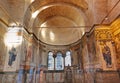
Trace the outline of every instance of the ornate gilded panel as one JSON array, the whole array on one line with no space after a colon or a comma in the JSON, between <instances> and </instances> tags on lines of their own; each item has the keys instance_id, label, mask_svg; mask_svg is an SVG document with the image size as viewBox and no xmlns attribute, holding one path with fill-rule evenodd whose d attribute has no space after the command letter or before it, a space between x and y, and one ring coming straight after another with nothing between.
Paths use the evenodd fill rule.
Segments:
<instances>
[{"instance_id":1,"label":"ornate gilded panel","mask_svg":"<svg viewBox=\"0 0 120 83\"><path fill-rule=\"evenodd\" d=\"M112 35L110 31L110 29L96 29L95 32L96 40L101 40L99 41L103 40L101 41L106 40L112 40Z\"/></svg>"},{"instance_id":2,"label":"ornate gilded panel","mask_svg":"<svg viewBox=\"0 0 120 83\"><path fill-rule=\"evenodd\" d=\"M120 33L116 35L114 39L115 43L115 47L116 53L117 63L120 64Z\"/></svg>"}]
</instances>

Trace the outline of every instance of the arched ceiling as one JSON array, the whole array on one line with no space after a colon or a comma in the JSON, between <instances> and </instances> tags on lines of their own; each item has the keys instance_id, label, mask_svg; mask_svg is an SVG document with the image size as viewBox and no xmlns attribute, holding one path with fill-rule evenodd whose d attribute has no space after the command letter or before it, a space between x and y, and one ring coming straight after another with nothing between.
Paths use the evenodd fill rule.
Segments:
<instances>
[{"instance_id":1,"label":"arched ceiling","mask_svg":"<svg viewBox=\"0 0 120 83\"><path fill-rule=\"evenodd\" d=\"M84 10L88 8L88 5L85 0L36 0L31 4L32 8L32 12L34 12L40 8L44 6L52 4L60 3L64 4L62 3L67 3L67 4L75 6L79 8L82 8Z\"/></svg>"},{"instance_id":2,"label":"arched ceiling","mask_svg":"<svg viewBox=\"0 0 120 83\"><path fill-rule=\"evenodd\" d=\"M39 29L39 38L40 38L42 42L44 42L48 44L57 45L64 45L73 43L79 40L82 34L81 33L82 29L76 28L71 28L71 27L69 28L68 26L76 26L76 24L72 21L63 17L59 16L55 16L57 17L54 17L50 19L43 24L41 26L43 27ZM61 26L61 27L55 27L57 26ZM62 27L64 25L66 26ZM49 26L51 27L46 27Z\"/></svg>"},{"instance_id":3,"label":"arched ceiling","mask_svg":"<svg viewBox=\"0 0 120 83\"><path fill-rule=\"evenodd\" d=\"M84 13L84 12L87 8L88 7L87 3L83 0L36 0L30 5L26 13L24 22L26 27L34 33L42 42L52 45L67 45L75 42L79 40L84 32L85 28L84 30L85 27L80 28L77 26L84 26L86 25L85 20L86 22L86 17ZM76 27L78 28L75 28Z\"/></svg>"},{"instance_id":4,"label":"arched ceiling","mask_svg":"<svg viewBox=\"0 0 120 83\"><path fill-rule=\"evenodd\" d=\"M46 21L54 17L54 16L60 16L63 17L74 22L74 23L76 23L76 25L83 26L84 25L84 17L83 17L83 13L79 10L78 9L72 6L70 6L65 4L54 4L54 5L52 5L47 8L41 11L36 18L38 18L37 21L38 21L39 18L39 25L38 26L41 26L41 24L43 24ZM38 23L38 22L36 22L36 20L34 21L34 23ZM33 27L38 25L35 25ZM54 11L53 13L52 11ZM53 25L54 27L55 25ZM65 25L62 25L65 26Z\"/></svg>"},{"instance_id":5,"label":"arched ceiling","mask_svg":"<svg viewBox=\"0 0 120 83\"><path fill-rule=\"evenodd\" d=\"M86 9L87 11L88 6L87 2L84 0L30 0L33 1L32 3L28 0L20 0L14 1L16 0L10 1L4 0L6 1L2 1L4 4L5 5L5 3L9 5L7 6L4 6L7 11L8 11L10 16L18 22L18 24L21 24L23 18L23 24L25 27L29 32L33 32L37 37L40 40L45 43L53 45L67 45L75 42L79 40L84 32L84 27L79 29L78 26L85 26L86 24L86 22L85 22L87 19L84 13L85 11ZM20 10L18 9L17 11L16 7L20 8ZM21 12L18 14L16 13ZM11 10L12 12L9 11ZM18 12L13 12L16 11ZM15 6L16 8L14 8ZM77 28L75 28L76 26Z\"/></svg>"},{"instance_id":6,"label":"arched ceiling","mask_svg":"<svg viewBox=\"0 0 120 83\"><path fill-rule=\"evenodd\" d=\"M85 31L89 31L91 27L90 26L92 26L95 24L99 24L104 23L109 24L113 20L119 15L119 11L120 0L0 0L0 8L2 8L2 13L0 13L1 18L0 18L2 22L9 26L10 24L10 27L12 23L15 23L17 25L21 25L25 27L28 31L34 33L38 39L45 43L53 45L67 45L75 42L79 40ZM88 26L90 27L84 27L82 26ZM107 16L107 21L106 19ZM4 13L3 11L4 9Z\"/></svg>"},{"instance_id":7,"label":"arched ceiling","mask_svg":"<svg viewBox=\"0 0 120 83\"><path fill-rule=\"evenodd\" d=\"M25 26L29 27L33 26L33 23L37 16L39 15L42 17L39 17L40 21L40 23L47 19L47 18L51 17L55 15L61 15L67 17L72 18L73 21L79 22L78 18L79 20L79 17L85 18L83 19L86 20L86 18L83 11L87 10L88 6L86 2L83 0L68 0L70 1L66 0L35 0L28 8L28 9L25 16L24 21ZM84 15L79 15L82 14Z\"/></svg>"}]
</instances>

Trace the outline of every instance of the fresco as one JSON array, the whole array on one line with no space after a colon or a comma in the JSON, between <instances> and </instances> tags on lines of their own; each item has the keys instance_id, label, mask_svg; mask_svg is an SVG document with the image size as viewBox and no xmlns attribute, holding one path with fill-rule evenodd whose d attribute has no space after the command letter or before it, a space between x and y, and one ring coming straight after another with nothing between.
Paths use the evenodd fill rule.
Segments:
<instances>
[{"instance_id":1,"label":"fresco","mask_svg":"<svg viewBox=\"0 0 120 83\"><path fill-rule=\"evenodd\" d=\"M120 33L117 35L116 36L114 42L115 40L115 46L116 54L117 62L119 66L120 69Z\"/></svg>"},{"instance_id":2,"label":"fresco","mask_svg":"<svg viewBox=\"0 0 120 83\"><path fill-rule=\"evenodd\" d=\"M4 55L6 55L5 50L5 46L3 38L0 36L0 71L2 71L3 70L5 57Z\"/></svg>"},{"instance_id":3,"label":"fresco","mask_svg":"<svg viewBox=\"0 0 120 83\"><path fill-rule=\"evenodd\" d=\"M31 38L32 37L29 37L27 33L24 33L21 47L21 56L20 65L24 65L26 70L28 70L30 67L30 65L34 58L33 57L33 45L31 41L32 41ZM36 50L35 48L34 50ZM25 67L25 65L26 65L26 66Z\"/></svg>"},{"instance_id":4,"label":"fresco","mask_svg":"<svg viewBox=\"0 0 120 83\"><path fill-rule=\"evenodd\" d=\"M89 60L88 51L86 39L86 36L84 36L84 38L82 40L82 51L83 63L84 68L89 68Z\"/></svg>"},{"instance_id":5,"label":"fresco","mask_svg":"<svg viewBox=\"0 0 120 83\"><path fill-rule=\"evenodd\" d=\"M89 60L91 65L95 65L96 62L97 64L98 58L96 54L96 45L94 32L93 32L89 35L87 44L88 48L88 50L89 54L88 52L89 56Z\"/></svg>"},{"instance_id":6,"label":"fresco","mask_svg":"<svg viewBox=\"0 0 120 83\"><path fill-rule=\"evenodd\" d=\"M106 66L107 68L112 67L112 63L111 52L110 48L106 43L108 42L103 42L102 47L101 45L102 49L102 55L104 60L106 64Z\"/></svg>"},{"instance_id":7,"label":"fresco","mask_svg":"<svg viewBox=\"0 0 120 83\"><path fill-rule=\"evenodd\" d=\"M25 62L27 53L27 49L28 41L27 40L23 38L22 46L21 49L22 49L21 52L21 58L20 65L25 65Z\"/></svg>"},{"instance_id":8,"label":"fresco","mask_svg":"<svg viewBox=\"0 0 120 83\"><path fill-rule=\"evenodd\" d=\"M115 54L113 45L111 41L102 41L98 44L100 44L101 54L100 58L101 57L103 58L101 58L103 69L106 70L116 70L116 65L115 58Z\"/></svg>"},{"instance_id":9,"label":"fresco","mask_svg":"<svg viewBox=\"0 0 120 83\"><path fill-rule=\"evenodd\" d=\"M7 26L0 20L0 71L3 71L4 67L5 57L6 53L6 49L4 41L4 37L6 30Z\"/></svg>"},{"instance_id":10,"label":"fresco","mask_svg":"<svg viewBox=\"0 0 120 83\"><path fill-rule=\"evenodd\" d=\"M101 51L100 42L98 41L96 41L96 55L98 58L97 62L98 60L98 65L97 63L95 67L99 69L102 69L101 58L102 58L101 55Z\"/></svg>"},{"instance_id":11,"label":"fresco","mask_svg":"<svg viewBox=\"0 0 120 83\"><path fill-rule=\"evenodd\" d=\"M31 60L32 56L32 45L29 44L27 47L27 52L26 59L26 63L30 65Z\"/></svg>"},{"instance_id":12,"label":"fresco","mask_svg":"<svg viewBox=\"0 0 120 83\"><path fill-rule=\"evenodd\" d=\"M8 65L11 66L12 66L14 61L16 60L17 52L15 47L14 46L10 48L8 52L9 56Z\"/></svg>"},{"instance_id":13,"label":"fresco","mask_svg":"<svg viewBox=\"0 0 120 83\"><path fill-rule=\"evenodd\" d=\"M38 55L37 50L38 49L35 43L32 47L33 49L32 50L32 54L31 63L36 63L37 65L37 59Z\"/></svg>"},{"instance_id":14,"label":"fresco","mask_svg":"<svg viewBox=\"0 0 120 83\"><path fill-rule=\"evenodd\" d=\"M104 26L101 27L103 28L97 28L95 31L96 43L97 49L96 47L97 51L97 55L99 56L99 63L100 65L99 64L100 68L102 68L104 70L116 70L116 59L115 46L113 42L113 36L109 28L110 27Z\"/></svg>"},{"instance_id":15,"label":"fresco","mask_svg":"<svg viewBox=\"0 0 120 83\"><path fill-rule=\"evenodd\" d=\"M19 59L18 61L20 54L20 46L18 47L11 46L13 47L7 47L7 53L5 61L4 70L5 71L16 71L18 66L18 63Z\"/></svg>"}]
</instances>

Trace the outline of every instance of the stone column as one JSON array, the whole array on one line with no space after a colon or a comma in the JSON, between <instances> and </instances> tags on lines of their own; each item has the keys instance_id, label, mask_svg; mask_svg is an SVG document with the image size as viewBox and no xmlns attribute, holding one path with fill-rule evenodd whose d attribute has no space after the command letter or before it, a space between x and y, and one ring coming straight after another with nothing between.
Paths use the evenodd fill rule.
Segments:
<instances>
[{"instance_id":1,"label":"stone column","mask_svg":"<svg viewBox=\"0 0 120 83\"><path fill-rule=\"evenodd\" d=\"M57 54L53 53L54 63L54 71L55 69L55 61L56 55Z\"/></svg>"}]
</instances>

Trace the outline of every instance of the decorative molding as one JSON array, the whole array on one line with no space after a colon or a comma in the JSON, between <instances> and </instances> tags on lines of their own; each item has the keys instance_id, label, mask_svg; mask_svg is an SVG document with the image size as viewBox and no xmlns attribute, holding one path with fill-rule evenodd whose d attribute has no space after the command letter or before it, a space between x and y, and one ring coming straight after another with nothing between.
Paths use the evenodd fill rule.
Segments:
<instances>
[{"instance_id":1,"label":"decorative molding","mask_svg":"<svg viewBox=\"0 0 120 83\"><path fill-rule=\"evenodd\" d=\"M110 29L97 29L96 28L95 33L96 40L102 41L105 40L105 41L112 40L113 37L111 32Z\"/></svg>"}]
</instances>

